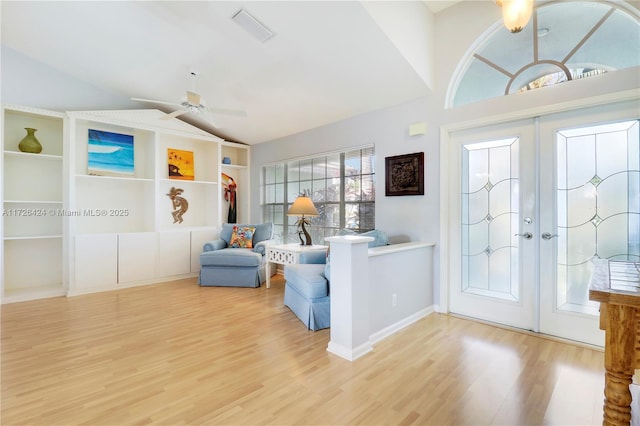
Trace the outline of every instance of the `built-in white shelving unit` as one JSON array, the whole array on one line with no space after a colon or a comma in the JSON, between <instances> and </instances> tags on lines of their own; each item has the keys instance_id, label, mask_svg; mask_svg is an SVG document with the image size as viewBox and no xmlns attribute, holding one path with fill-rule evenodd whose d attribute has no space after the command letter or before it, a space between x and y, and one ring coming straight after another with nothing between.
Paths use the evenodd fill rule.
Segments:
<instances>
[{"instance_id":1,"label":"built-in white shelving unit","mask_svg":"<svg viewBox=\"0 0 640 426\"><path fill-rule=\"evenodd\" d=\"M231 175L238 185L237 201L239 222L249 220L249 186L248 171L249 147L227 142L176 119L166 120L166 114L156 110L112 111L75 111L64 114L19 107L3 107L2 201L5 213L29 211L27 215L4 214L2 224L3 302L67 294L72 295L151 283L195 275L199 272L199 255L205 242L218 236L220 224L226 222L228 206L225 201L221 173ZM97 172L89 167L89 129L133 136L133 173ZM168 154L169 149L193 152L194 170L193 180L177 179L169 175ZM17 146L26 133L24 127L38 128L36 135L44 147L41 154L21 153ZM189 203L181 222L174 221L172 200L167 195L172 187L183 189L182 195ZM231 158L231 164L223 164L223 157Z\"/></svg>"},{"instance_id":2,"label":"built-in white shelving unit","mask_svg":"<svg viewBox=\"0 0 640 426\"><path fill-rule=\"evenodd\" d=\"M65 218L61 213L64 209L66 189L65 168L66 136L67 120L64 114L31 108L6 106L2 110L2 141L3 153L0 166L2 183L1 188L3 213L1 229L2 241L2 291L3 301L18 301L36 298L64 295L66 291ZM36 136L42 145L42 153L26 153L19 150L18 145L26 133L25 128L37 128Z\"/></svg>"},{"instance_id":3,"label":"built-in white shelving unit","mask_svg":"<svg viewBox=\"0 0 640 426\"><path fill-rule=\"evenodd\" d=\"M220 144L220 157L222 162L226 158L230 159L230 164L221 163L221 171L233 178L237 185L237 223L247 223L249 220L249 211L250 209L248 193L250 188L249 177L249 150L244 146L224 142ZM223 208L222 215L222 222L227 222L228 209L228 205L223 199L222 204Z\"/></svg>"}]
</instances>

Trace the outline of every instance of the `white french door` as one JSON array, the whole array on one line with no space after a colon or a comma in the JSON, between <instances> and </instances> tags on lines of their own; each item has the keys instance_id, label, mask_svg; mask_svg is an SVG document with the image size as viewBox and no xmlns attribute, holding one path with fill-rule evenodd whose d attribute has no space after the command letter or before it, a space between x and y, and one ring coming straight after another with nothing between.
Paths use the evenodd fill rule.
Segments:
<instances>
[{"instance_id":1,"label":"white french door","mask_svg":"<svg viewBox=\"0 0 640 426\"><path fill-rule=\"evenodd\" d=\"M449 206L451 229L450 311L456 313L525 329L535 329L535 262L531 261L535 255L534 224L535 204L535 132L530 120L520 122L463 131L450 135L450 201Z\"/></svg>"},{"instance_id":2,"label":"white french door","mask_svg":"<svg viewBox=\"0 0 640 426\"><path fill-rule=\"evenodd\" d=\"M596 345L603 345L603 335L598 326L598 305L587 300L592 257L597 256L614 260L640 260L640 163L637 104L631 102L460 131L450 133L448 152L449 179L449 310L454 313Z\"/></svg>"},{"instance_id":3,"label":"white french door","mask_svg":"<svg viewBox=\"0 0 640 426\"><path fill-rule=\"evenodd\" d=\"M588 287L592 269L591 258L640 262L640 147L638 102L613 104L605 108L594 108L541 117L539 125L541 165L550 165L546 173L539 173L540 189L539 193L540 253L540 329L542 333L602 346L604 342L604 333L599 330L599 304L588 300Z\"/></svg>"}]
</instances>

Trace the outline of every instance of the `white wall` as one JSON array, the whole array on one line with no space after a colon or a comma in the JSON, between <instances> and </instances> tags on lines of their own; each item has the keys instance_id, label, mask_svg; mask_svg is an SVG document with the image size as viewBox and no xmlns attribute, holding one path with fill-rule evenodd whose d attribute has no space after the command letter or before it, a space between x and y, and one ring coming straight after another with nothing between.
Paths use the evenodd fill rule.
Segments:
<instances>
[{"instance_id":1,"label":"white wall","mask_svg":"<svg viewBox=\"0 0 640 426\"><path fill-rule=\"evenodd\" d=\"M370 284L368 288L370 335L375 335L417 316L431 311L433 307L433 283L431 279L433 275L433 247L422 247L391 253L384 249L394 246L373 248L369 252L369 279Z\"/></svg>"},{"instance_id":2,"label":"white wall","mask_svg":"<svg viewBox=\"0 0 640 426\"><path fill-rule=\"evenodd\" d=\"M434 16L424 3L416 1L402 2L365 1L361 4L411 65L428 87L433 87L434 74L435 40L433 36L434 22Z\"/></svg>"},{"instance_id":3,"label":"white wall","mask_svg":"<svg viewBox=\"0 0 640 426\"><path fill-rule=\"evenodd\" d=\"M34 60L12 49L2 45L0 52L2 60L1 74L2 74L1 100L2 104L13 104L29 106L57 111L78 110L90 110L130 108L130 100L125 96L119 97L85 82L81 81L44 64Z\"/></svg>"},{"instance_id":4,"label":"white wall","mask_svg":"<svg viewBox=\"0 0 640 426\"><path fill-rule=\"evenodd\" d=\"M429 134L412 137L408 135L409 124L425 120L427 115L426 99L420 99L415 101L382 111L362 115L353 119L326 126L272 142L252 146L252 188L259 188L260 167L265 164L280 160L315 154L369 144L375 145L376 153L376 226L386 231L392 242L403 242L424 239L433 241L438 235L437 218L437 210L430 207L437 204L439 195L438 186L438 143L437 128L431 129ZM386 156L425 151L425 196L384 197L384 160ZM259 220L261 216L259 199L253 199L252 204L252 220ZM408 230L407 223L412 223L416 227Z\"/></svg>"}]
</instances>

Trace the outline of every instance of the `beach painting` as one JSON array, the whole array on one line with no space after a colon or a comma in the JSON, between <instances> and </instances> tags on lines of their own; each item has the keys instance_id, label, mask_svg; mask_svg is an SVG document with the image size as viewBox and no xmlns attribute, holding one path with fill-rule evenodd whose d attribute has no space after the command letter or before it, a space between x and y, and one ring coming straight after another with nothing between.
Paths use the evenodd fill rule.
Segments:
<instances>
[{"instance_id":1,"label":"beach painting","mask_svg":"<svg viewBox=\"0 0 640 426\"><path fill-rule=\"evenodd\" d=\"M168 150L168 176L170 179L185 180L194 180L194 155L192 151L188 151L170 148Z\"/></svg>"},{"instance_id":2,"label":"beach painting","mask_svg":"<svg viewBox=\"0 0 640 426\"><path fill-rule=\"evenodd\" d=\"M134 176L134 139L133 135L121 134L100 130L88 129L88 175L113 176Z\"/></svg>"}]
</instances>

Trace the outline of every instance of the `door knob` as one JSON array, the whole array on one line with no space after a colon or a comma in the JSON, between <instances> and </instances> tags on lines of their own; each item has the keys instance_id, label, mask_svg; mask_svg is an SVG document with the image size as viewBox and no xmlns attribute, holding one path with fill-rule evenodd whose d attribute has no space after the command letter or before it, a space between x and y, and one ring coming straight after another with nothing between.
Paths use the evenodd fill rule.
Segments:
<instances>
[{"instance_id":1,"label":"door knob","mask_svg":"<svg viewBox=\"0 0 640 426\"><path fill-rule=\"evenodd\" d=\"M549 240L555 237L557 237L560 235L556 234L551 234L548 232L546 232L541 235L541 238L545 240Z\"/></svg>"},{"instance_id":2,"label":"door knob","mask_svg":"<svg viewBox=\"0 0 640 426\"><path fill-rule=\"evenodd\" d=\"M533 236L531 232L524 232L526 233L518 234L513 234L516 236L521 236L526 239L532 239Z\"/></svg>"}]
</instances>

